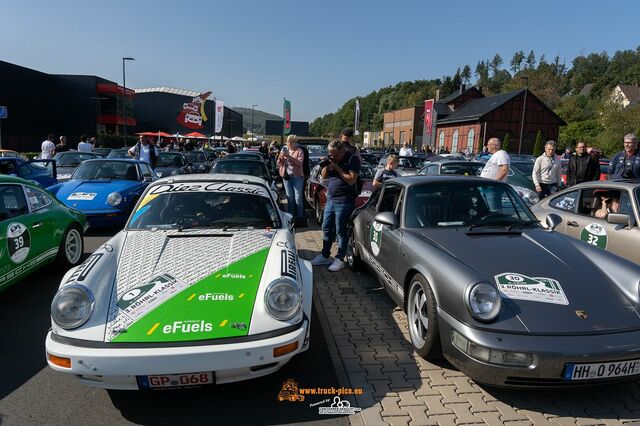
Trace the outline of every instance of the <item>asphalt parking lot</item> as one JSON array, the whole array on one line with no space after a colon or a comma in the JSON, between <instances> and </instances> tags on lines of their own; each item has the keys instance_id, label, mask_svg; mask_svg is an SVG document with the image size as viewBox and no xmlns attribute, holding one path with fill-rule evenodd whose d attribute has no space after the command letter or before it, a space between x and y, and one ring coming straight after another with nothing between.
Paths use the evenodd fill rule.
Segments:
<instances>
[{"instance_id":1,"label":"asphalt parking lot","mask_svg":"<svg viewBox=\"0 0 640 426\"><path fill-rule=\"evenodd\" d=\"M348 424L348 418L319 415L318 405L310 406L327 398L323 396L308 396L304 402L276 401L284 380L292 378L302 387L339 387L315 309L312 318L311 349L297 357L275 374L251 381L194 389L143 392L133 391L109 391L84 387L69 377L55 372L48 367L45 359L44 338L50 326L49 306L64 272L45 269L29 277L0 294L0 316L5 325L0 344L3 350L0 359L0 425L31 424L81 425L90 424L221 424L246 424L320 422L324 424ZM89 254L107 240L113 232L94 233L85 238L85 255Z\"/></svg>"}]
</instances>

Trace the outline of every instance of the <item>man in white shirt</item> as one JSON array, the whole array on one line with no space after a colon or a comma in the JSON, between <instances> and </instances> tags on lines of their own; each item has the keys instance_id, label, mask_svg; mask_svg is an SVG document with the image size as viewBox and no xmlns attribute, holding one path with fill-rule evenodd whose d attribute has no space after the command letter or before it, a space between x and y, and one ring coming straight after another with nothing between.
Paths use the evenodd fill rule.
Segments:
<instances>
[{"instance_id":1,"label":"man in white shirt","mask_svg":"<svg viewBox=\"0 0 640 426\"><path fill-rule=\"evenodd\" d=\"M501 141L497 138L491 138L487 144L487 148L491 156L484 166L480 176L486 178L502 181L506 180L509 171L510 163L510 158L507 152L500 149Z\"/></svg>"},{"instance_id":2,"label":"man in white shirt","mask_svg":"<svg viewBox=\"0 0 640 426\"><path fill-rule=\"evenodd\" d=\"M404 146L401 148L400 149L399 156L413 156L414 154L410 146L409 147L409 142L404 142Z\"/></svg>"},{"instance_id":3,"label":"man in white shirt","mask_svg":"<svg viewBox=\"0 0 640 426\"><path fill-rule=\"evenodd\" d=\"M146 162L152 166L152 168L155 168L159 152L157 148L154 144L150 144L148 139L141 136L137 144L128 150L128 155L133 158Z\"/></svg>"},{"instance_id":4,"label":"man in white shirt","mask_svg":"<svg viewBox=\"0 0 640 426\"><path fill-rule=\"evenodd\" d=\"M87 137L86 135L82 135L78 144L77 150L80 152L92 152L93 148L93 145L87 141Z\"/></svg>"},{"instance_id":5,"label":"man in white shirt","mask_svg":"<svg viewBox=\"0 0 640 426\"><path fill-rule=\"evenodd\" d=\"M55 144L53 143L54 135L50 134L49 134L46 140L42 142L41 147L41 152L40 159L52 159L55 153Z\"/></svg>"}]
</instances>

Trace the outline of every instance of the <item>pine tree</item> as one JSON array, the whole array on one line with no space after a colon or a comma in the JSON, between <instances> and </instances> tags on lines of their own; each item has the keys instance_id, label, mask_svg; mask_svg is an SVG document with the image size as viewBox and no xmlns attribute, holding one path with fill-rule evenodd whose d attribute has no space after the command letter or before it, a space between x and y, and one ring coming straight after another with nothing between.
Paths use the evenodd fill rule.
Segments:
<instances>
[{"instance_id":1,"label":"pine tree","mask_svg":"<svg viewBox=\"0 0 640 426\"><path fill-rule=\"evenodd\" d=\"M540 130L539 130L536 137L533 153L533 155L537 157L543 154L543 140L542 135Z\"/></svg>"},{"instance_id":2,"label":"pine tree","mask_svg":"<svg viewBox=\"0 0 640 426\"><path fill-rule=\"evenodd\" d=\"M471 78L471 69L469 65L465 65L460 75L463 79L465 83L469 83L469 82Z\"/></svg>"},{"instance_id":3,"label":"pine tree","mask_svg":"<svg viewBox=\"0 0 640 426\"><path fill-rule=\"evenodd\" d=\"M504 139L502 143L502 149L508 153L509 151L509 146L510 136L508 132L507 132L504 137Z\"/></svg>"}]
</instances>

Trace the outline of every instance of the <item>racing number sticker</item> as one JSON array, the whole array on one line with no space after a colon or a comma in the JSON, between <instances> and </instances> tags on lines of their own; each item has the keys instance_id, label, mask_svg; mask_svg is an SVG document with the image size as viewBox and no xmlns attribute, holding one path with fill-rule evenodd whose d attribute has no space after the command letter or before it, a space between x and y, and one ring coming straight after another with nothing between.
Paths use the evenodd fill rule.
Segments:
<instances>
[{"instance_id":1,"label":"racing number sticker","mask_svg":"<svg viewBox=\"0 0 640 426\"><path fill-rule=\"evenodd\" d=\"M383 226L382 224L374 221L370 229L370 243L372 252L374 256L378 256L381 246L381 233Z\"/></svg>"},{"instance_id":2,"label":"racing number sticker","mask_svg":"<svg viewBox=\"0 0 640 426\"><path fill-rule=\"evenodd\" d=\"M10 259L15 263L22 263L27 257L29 253L31 244L29 231L25 225L21 223L14 222L9 224L7 228L7 246Z\"/></svg>"},{"instance_id":3,"label":"racing number sticker","mask_svg":"<svg viewBox=\"0 0 640 426\"><path fill-rule=\"evenodd\" d=\"M607 233L605 228L601 225L597 223L591 223L585 226L581 232L580 237L581 240L586 242L589 244L594 245L603 249L606 249L607 245Z\"/></svg>"}]
</instances>

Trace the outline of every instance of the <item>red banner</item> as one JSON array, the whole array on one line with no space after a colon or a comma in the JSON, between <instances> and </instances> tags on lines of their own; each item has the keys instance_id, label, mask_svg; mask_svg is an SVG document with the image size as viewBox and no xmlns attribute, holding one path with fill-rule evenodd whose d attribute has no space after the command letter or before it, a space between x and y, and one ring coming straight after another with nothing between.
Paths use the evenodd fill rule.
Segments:
<instances>
[{"instance_id":1,"label":"red banner","mask_svg":"<svg viewBox=\"0 0 640 426\"><path fill-rule=\"evenodd\" d=\"M425 100L424 107L425 111L424 112L424 133L427 137L431 138L432 129L433 111L434 99Z\"/></svg>"},{"instance_id":2,"label":"red banner","mask_svg":"<svg viewBox=\"0 0 640 426\"><path fill-rule=\"evenodd\" d=\"M203 127L203 123L208 120L208 119L205 113L205 102L211 92L201 93L199 96L193 98L191 102L183 104L183 108L177 118L177 122L181 125L190 129L200 129Z\"/></svg>"}]
</instances>

